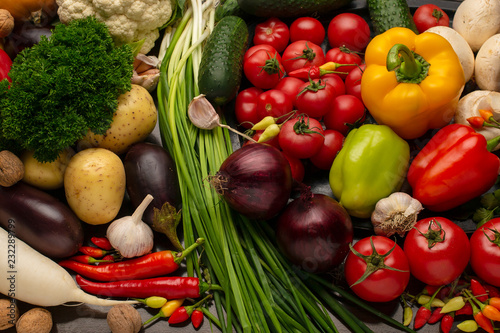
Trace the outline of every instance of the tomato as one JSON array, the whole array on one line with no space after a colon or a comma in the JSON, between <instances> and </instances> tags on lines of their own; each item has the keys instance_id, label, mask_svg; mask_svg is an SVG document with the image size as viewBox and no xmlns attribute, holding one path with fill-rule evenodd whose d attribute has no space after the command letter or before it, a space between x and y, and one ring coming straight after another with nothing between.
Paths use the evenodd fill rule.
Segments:
<instances>
[{"instance_id":1,"label":"tomato","mask_svg":"<svg viewBox=\"0 0 500 333\"><path fill-rule=\"evenodd\" d=\"M364 50L370 41L370 29L368 23L359 15L352 13L341 13L332 18L329 24L327 32L328 40L331 48L345 46L351 50L360 52Z\"/></svg>"},{"instance_id":2,"label":"tomato","mask_svg":"<svg viewBox=\"0 0 500 333\"><path fill-rule=\"evenodd\" d=\"M260 45L255 45L251 47L245 52L243 60L243 63L253 54L257 51L262 49L268 51L271 56L272 57L276 57L280 63L281 61L281 56L273 46L265 44L258 44Z\"/></svg>"},{"instance_id":3,"label":"tomato","mask_svg":"<svg viewBox=\"0 0 500 333\"><path fill-rule=\"evenodd\" d=\"M243 127L248 129L252 127L256 123L261 120L257 111L258 97L263 91L262 89L255 87L250 87L239 92L235 100L235 116L238 123Z\"/></svg>"},{"instance_id":4,"label":"tomato","mask_svg":"<svg viewBox=\"0 0 500 333\"><path fill-rule=\"evenodd\" d=\"M310 17L301 17L292 22L290 26L290 42L293 42L301 40L307 40L312 42L318 45L321 45L325 39L326 33L325 29L322 23L318 20L314 18Z\"/></svg>"},{"instance_id":5,"label":"tomato","mask_svg":"<svg viewBox=\"0 0 500 333\"><path fill-rule=\"evenodd\" d=\"M337 95L334 86L327 83L320 79L316 79L305 83L299 88L299 94L296 99L296 106L299 112L307 114L309 117L320 118L327 113L333 100Z\"/></svg>"},{"instance_id":6,"label":"tomato","mask_svg":"<svg viewBox=\"0 0 500 333\"><path fill-rule=\"evenodd\" d=\"M363 72L367 65L363 64L356 68L351 71L350 71L345 80L346 95L347 94L352 95L362 100L361 93L361 79Z\"/></svg>"},{"instance_id":7,"label":"tomato","mask_svg":"<svg viewBox=\"0 0 500 333\"><path fill-rule=\"evenodd\" d=\"M269 51L261 49L250 55L243 65L243 70L246 77L253 86L263 89L273 89L284 76L285 71L283 66L276 56L271 55Z\"/></svg>"},{"instance_id":8,"label":"tomato","mask_svg":"<svg viewBox=\"0 0 500 333\"><path fill-rule=\"evenodd\" d=\"M253 39L253 43L256 45L261 44L265 44L273 46L277 51L281 53L287 46L289 41L290 34L288 26L278 18L270 18L265 21L256 25L255 32Z\"/></svg>"},{"instance_id":9,"label":"tomato","mask_svg":"<svg viewBox=\"0 0 500 333\"><path fill-rule=\"evenodd\" d=\"M323 130L320 122L315 119L301 116L287 121L282 125L279 136L279 144L284 153L292 157L300 159L306 159L315 155L321 148L324 141ZM298 122L297 126L293 127Z\"/></svg>"},{"instance_id":10,"label":"tomato","mask_svg":"<svg viewBox=\"0 0 500 333\"><path fill-rule=\"evenodd\" d=\"M351 250L346 258L344 269L345 278L354 293L364 300L371 302L387 302L398 298L404 291L408 284L410 278L410 274L408 261L401 247L389 238L382 236L373 236L364 238L353 244L353 249L363 256L370 256L376 260L383 261L383 265L397 270L398 271L385 268L379 268L369 275L362 281L358 282L368 268L367 261Z\"/></svg>"},{"instance_id":11,"label":"tomato","mask_svg":"<svg viewBox=\"0 0 500 333\"><path fill-rule=\"evenodd\" d=\"M6 79L10 82L12 82L10 77L8 75L10 71L12 65L12 61L8 54L2 49L0 49L0 80Z\"/></svg>"},{"instance_id":12,"label":"tomato","mask_svg":"<svg viewBox=\"0 0 500 333\"><path fill-rule=\"evenodd\" d=\"M282 151L283 156L287 159L290 165L292 176L292 178L299 182L302 182L304 178L305 174L305 169L304 165L300 159L292 157L287 154L283 152Z\"/></svg>"},{"instance_id":13,"label":"tomato","mask_svg":"<svg viewBox=\"0 0 500 333\"><path fill-rule=\"evenodd\" d=\"M470 263L472 268L478 277L487 283L500 288L500 218L495 218L490 220L476 230L472 235L470 239L471 252Z\"/></svg>"},{"instance_id":14,"label":"tomato","mask_svg":"<svg viewBox=\"0 0 500 333\"><path fill-rule=\"evenodd\" d=\"M362 123L366 117L365 107L361 100L354 96L350 95L340 95L334 99L329 110L325 115L323 119L326 128L338 131L344 135L347 135L351 127Z\"/></svg>"},{"instance_id":15,"label":"tomato","mask_svg":"<svg viewBox=\"0 0 500 333\"><path fill-rule=\"evenodd\" d=\"M337 131L329 129L325 129L324 132L324 142L321 148L318 153L317 153L309 159L317 168L324 170L330 170L334 160L342 147L345 138L343 134Z\"/></svg>"},{"instance_id":16,"label":"tomato","mask_svg":"<svg viewBox=\"0 0 500 333\"><path fill-rule=\"evenodd\" d=\"M285 93L279 90L271 89L266 91L259 95L257 107L257 111L259 119L260 120L267 116L271 116L275 118L278 118L284 115L293 111L293 106L292 102Z\"/></svg>"},{"instance_id":17,"label":"tomato","mask_svg":"<svg viewBox=\"0 0 500 333\"><path fill-rule=\"evenodd\" d=\"M282 62L286 72L290 72L294 70L315 65L316 66L321 66L325 61L324 53L322 48L316 44L306 40L301 40L292 43L287 46L282 55Z\"/></svg>"},{"instance_id":18,"label":"tomato","mask_svg":"<svg viewBox=\"0 0 500 333\"><path fill-rule=\"evenodd\" d=\"M288 97L292 102L295 107L296 104L296 98L300 88L304 83L305 82L300 79L292 77L284 77L278 84L275 88L275 89L283 91Z\"/></svg>"},{"instance_id":19,"label":"tomato","mask_svg":"<svg viewBox=\"0 0 500 333\"><path fill-rule=\"evenodd\" d=\"M418 7L415 12L413 16L414 21L418 31L421 33L432 27L437 26L449 26L450 21L449 17L441 8L436 5L432 4L426 4Z\"/></svg>"},{"instance_id":20,"label":"tomato","mask_svg":"<svg viewBox=\"0 0 500 333\"><path fill-rule=\"evenodd\" d=\"M432 217L419 220L411 230L407 233L404 243L404 250L409 262L412 275L423 283L434 286L439 286L448 284L460 276L468 264L470 256L470 245L468 237L462 228L461 228L452 221L443 217ZM431 242L431 247L429 243L435 236L442 237ZM431 236L431 240L427 240Z\"/></svg>"},{"instance_id":21,"label":"tomato","mask_svg":"<svg viewBox=\"0 0 500 333\"><path fill-rule=\"evenodd\" d=\"M321 79L326 83L334 87L336 92L336 95L342 95L346 93L345 83L339 75L334 73L330 73L322 76Z\"/></svg>"},{"instance_id":22,"label":"tomato","mask_svg":"<svg viewBox=\"0 0 500 333\"><path fill-rule=\"evenodd\" d=\"M342 46L340 47L332 48L326 53L325 58L325 62L333 62L346 65L353 64L350 66L342 66L337 69L338 72L343 72L348 73L362 64L363 60L358 54L350 50L346 47ZM344 81L348 74L338 74Z\"/></svg>"}]
</instances>

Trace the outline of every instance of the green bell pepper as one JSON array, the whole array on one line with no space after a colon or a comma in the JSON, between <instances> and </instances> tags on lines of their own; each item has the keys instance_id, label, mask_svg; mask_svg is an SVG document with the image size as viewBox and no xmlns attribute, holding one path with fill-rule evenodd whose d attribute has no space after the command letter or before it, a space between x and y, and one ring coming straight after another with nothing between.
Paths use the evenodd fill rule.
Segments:
<instances>
[{"instance_id":1,"label":"green bell pepper","mask_svg":"<svg viewBox=\"0 0 500 333\"><path fill-rule=\"evenodd\" d=\"M329 182L334 195L339 202L348 212L352 217L366 218L370 217L378 201L394 192L399 191L405 179L409 164L410 154L409 144L386 125L366 124L349 132L342 148L334 161L329 174Z\"/></svg>"}]
</instances>

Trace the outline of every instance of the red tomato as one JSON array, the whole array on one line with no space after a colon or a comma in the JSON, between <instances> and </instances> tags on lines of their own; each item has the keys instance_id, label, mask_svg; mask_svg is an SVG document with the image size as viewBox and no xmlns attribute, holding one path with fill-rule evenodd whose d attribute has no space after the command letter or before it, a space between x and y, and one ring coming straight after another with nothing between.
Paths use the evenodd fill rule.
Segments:
<instances>
[{"instance_id":1,"label":"red tomato","mask_svg":"<svg viewBox=\"0 0 500 333\"><path fill-rule=\"evenodd\" d=\"M331 74L326 74L321 77L322 80L326 83L334 87L336 92L336 95L342 95L346 93L345 83L344 82L340 76L334 73L329 73Z\"/></svg>"},{"instance_id":2,"label":"red tomato","mask_svg":"<svg viewBox=\"0 0 500 333\"><path fill-rule=\"evenodd\" d=\"M275 137L267 141L265 141L265 144L268 144L280 150L282 150L281 149L279 145L279 141L278 136ZM260 131L256 131L254 135L251 137L257 142L264 131L265 130L258 130ZM243 146L250 144L254 144L254 142L248 140L244 142Z\"/></svg>"},{"instance_id":3,"label":"red tomato","mask_svg":"<svg viewBox=\"0 0 500 333\"><path fill-rule=\"evenodd\" d=\"M331 85L319 79L315 79L305 83L299 88L300 92L296 99L296 105L299 113L304 113L313 118L320 118L328 112L332 102L337 95L334 86Z\"/></svg>"},{"instance_id":4,"label":"red tomato","mask_svg":"<svg viewBox=\"0 0 500 333\"><path fill-rule=\"evenodd\" d=\"M263 49L269 52L272 57L276 57L281 63L281 56L273 46L265 44L258 44L260 45L255 45L251 47L245 52L243 60L243 63L253 54L257 51Z\"/></svg>"},{"instance_id":5,"label":"red tomato","mask_svg":"<svg viewBox=\"0 0 500 333\"><path fill-rule=\"evenodd\" d=\"M403 293L407 286L410 278L410 273L408 261L402 249L392 239L382 236L372 236L363 238L354 244L353 247L359 254L366 256L378 256L385 266L395 268L399 271L384 268L380 268L369 275L361 282L355 284L363 275L368 268L366 260L358 256L351 250L347 256L345 263L344 270L347 283L351 286L351 290L361 298L370 302L387 302L396 299Z\"/></svg>"},{"instance_id":6,"label":"red tomato","mask_svg":"<svg viewBox=\"0 0 500 333\"><path fill-rule=\"evenodd\" d=\"M273 46L278 52L282 52L287 46L289 41L290 34L288 26L278 18L270 18L265 21L256 25L255 32L253 39L253 43L256 45L261 44L267 44Z\"/></svg>"},{"instance_id":7,"label":"red tomato","mask_svg":"<svg viewBox=\"0 0 500 333\"><path fill-rule=\"evenodd\" d=\"M345 65L352 64L351 66L341 66L335 71L348 73L362 64L363 60L358 54L352 51L345 47L341 46L341 47L332 48L326 53L325 58L325 62L332 62ZM348 74L337 74L344 80L345 80Z\"/></svg>"},{"instance_id":8,"label":"red tomato","mask_svg":"<svg viewBox=\"0 0 500 333\"><path fill-rule=\"evenodd\" d=\"M279 90L271 89L266 91L259 95L257 109L258 115L260 120L267 116L271 116L275 118L278 118L284 115L293 111L293 106L292 102L285 93Z\"/></svg>"},{"instance_id":9,"label":"red tomato","mask_svg":"<svg viewBox=\"0 0 500 333\"><path fill-rule=\"evenodd\" d=\"M472 235L470 239L471 252L470 263L472 268L479 278L483 280L487 283L500 288L500 218L494 218L487 222L476 230Z\"/></svg>"},{"instance_id":10,"label":"red tomato","mask_svg":"<svg viewBox=\"0 0 500 333\"><path fill-rule=\"evenodd\" d=\"M361 93L361 79L363 72L367 65L363 64L356 68L351 71L348 75L345 80L345 84L346 92L347 94L352 95L362 100Z\"/></svg>"},{"instance_id":11,"label":"red tomato","mask_svg":"<svg viewBox=\"0 0 500 333\"><path fill-rule=\"evenodd\" d=\"M244 73L247 79L256 87L263 89L273 89L284 76L285 72L284 68L280 61L266 50L261 49L251 54L245 63L244 61L243 67Z\"/></svg>"},{"instance_id":12,"label":"red tomato","mask_svg":"<svg viewBox=\"0 0 500 333\"><path fill-rule=\"evenodd\" d=\"M413 229L408 232L405 238L404 245L404 250L409 262L412 275L423 283L434 286L439 286L448 284L460 276L468 264L470 256L470 246L467 234L457 225L452 221L443 217L432 217L417 221ZM429 248L429 236L441 236L441 242L438 238Z\"/></svg>"},{"instance_id":13,"label":"red tomato","mask_svg":"<svg viewBox=\"0 0 500 333\"><path fill-rule=\"evenodd\" d=\"M324 53L321 47L309 41L305 40L301 40L292 43L288 45L282 55L282 62L286 72L290 72L294 70L315 65L316 66L320 66L325 63Z\"/></svg>"},{"instance_id":14,"label":"red tomato","mask_svg":"<svg viewBox=\"0 0 500 333\"><path fill-rule=\"evenodd\" d=\"M287 154L283 152L282 151L283 156L287 159L290 165L292 176L292 178L299 182L302 182L304 178L305 174L305 168L301 160L297 158L292 157Z\"/></svg>"},{"instance_id":15,"label":"red tomato","mask_svg":"<svg viewBox=\"0 0 500 333\"><path fill-rule=\"evenodd\" d=\"M318 20L314 18L310 17L301 17L292 22L290 29L290 42L293 42L301 40L307 40L312 42L318 45L321 45L325 39L326 33L325 29L322 23Z\"/></svg>"},{"instance_id":16,"label":"red tomato","mask_svg":"<svg viewBox=\"0 0 500 333\"><path fill-rule=\"evenodd\" d=\"M441 8L436 5L432 4L426 4L418 7L413 16L414 21L418 31L421 33L432 27L437 26L449 26L450 21L449 17Z\"/></svg>"},{"instance_id":17,"label":"red tomato","mask_svg":"<svg viewBox=\"0 0 500 333\"><path fill-rule=\"evenodd\" d=\"M12 65L12 61L6 52L2 49L0 49L0 80L6 79L10 82L12 82L10 77L8 75L10 71Z\"/></svg>"},{"instance_id":18,"label":"red tomato","mask_svg":"<svg viewBox=\"0 0 500 333\"><path fill-rule=\"evenodd\" d=\"M364 50L370 41L370 29L368 23L359 15L352 13L342 13L337 15L330 21L327 32L329 43L332 48L343 46L347 47L351 50L360 52Z\"/></svg>"},{"instance_id":19,"label":"red tomato","mask_svg":"<svg viewBox=\"0 0 500 333\"><path fill-rule=\"evenodd\" d=\"M292 77L284 77L278 84L275 88L275 89L283 91L288 97L292 102L295 107L296 102L296 98L300 88L304 83L305 82L300 79Z\"/></svg>"},{"instance_id":20,"label":"red tomato","mask_svg":"<svg viewBox=\"0 0 500 333\"><path fill-rule=\"evenodd\" d=\"M342 147L345 138L343 134L337 131L329 129L325 129L324 132L324 141L323 145L317 154L316 154L310 158L311 163L320 169L325 170L330 170L334 160Z\"/></svg>"},{"instance_id":21,"label":"red tomato","mask_svg":"<svg viewBox=\"0 0 500 333\"><path fill-rule=\"evenodd\" d=\"M307 117L299 117L287 121L282 125L279 136L279 144L284 153L294 158L303 159L309 158L315 155L321 148L324 141L323 130L320 122L315 119ZM298 123L296 127L293 126Z\"/></svg>"},{"instance_id":22,"label":"red tomato","mask_svg":"<svg viewBox=\"0 0 500 333\"><path fill-rule=\"evenodd\" d=\"M326 128L338 131L346 136L350 129L349 125L354 125L362 123L366 117L365 107L361 100L354 96L350 95L340 95L334 99L329 110L325 115L323 119Z\"/></svg>"},{"instance_id":23,"label":"red tomato","mask_svg":"<svg viewBox=\"0 0 500 333\"><path fill-rule=\"evenodd\" d=\"M250 87L239 92L236 98L235 103L235 116L238 123L243 127L248 129L252 127L256 123L261 120L260 119L257 111L258 97L263 91L262 89L255 87Z\"/></svg>"}]
</instances>

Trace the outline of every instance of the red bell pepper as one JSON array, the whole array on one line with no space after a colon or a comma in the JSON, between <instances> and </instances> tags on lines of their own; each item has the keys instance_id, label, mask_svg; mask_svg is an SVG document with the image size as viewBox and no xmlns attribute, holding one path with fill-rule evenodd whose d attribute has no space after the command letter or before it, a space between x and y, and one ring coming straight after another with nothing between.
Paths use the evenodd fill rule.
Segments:
<instances>
[{"instance_id":1,"label":"red bell pepper","mask_svg":"<svg viewBox=\"0 0 500 333\"><path fill-rule=\"evenodd\" d=\"M469 126L458 124L451 124L444 127L436 133L417 155L411 164L407 175L408 181L413 190L413 196L430 210L439 212L448 210L457 207L482 194L489 190L496 182L500 166L500 159L487 149L494 146ZM496 144L499 138L495 138Z\"/></svg>"},{"instance_id":2,"label":"red bell pepper","mask_svg":"<svg viewBox=\"0 0 500 333\"><path fill-rule=\"evenodd\" d=\"M12 82L8 74L11 68L12 62L12 61L6 52L2 49L0 49L0 80L6 79L10 82Z\"/></svg>"}]
</instances>

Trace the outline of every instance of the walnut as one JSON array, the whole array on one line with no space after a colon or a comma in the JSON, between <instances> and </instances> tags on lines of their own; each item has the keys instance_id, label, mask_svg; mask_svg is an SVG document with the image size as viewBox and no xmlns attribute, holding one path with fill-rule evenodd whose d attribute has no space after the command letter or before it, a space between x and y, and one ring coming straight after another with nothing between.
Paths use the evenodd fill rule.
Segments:
<instances>
[{"instance_id":1,"label":"walnut","mask_svg":"<svg viewBox=\"0 0 500 333\"><path fill-rule=\"evenodd\" d=\"M23 314L18 320L16 324L16 329L17 333L50 333L53 325L51 313L47 310L43 308L32 308Z\"/></svg>"},{"instance_id":2,"label":"walnut","mask_svg":"<svg viewBox=\"0 0 500 333\"><path fill-rule=\"evenodd\" d=\"M19 311L15 301L8 299L0 299L0 330L5 330L14 326L19 316Z\"/></svg>"},{"instance_id":3,"label":"walnut","mask_svg":"<svg viewBox=\"0 0 500 333\"><path fill-rule=\"evenodd\" d=\"M111 308L107 315L107 322L110 329L112 333L137 333L141 330L142 324L142 320L139 312L134 307L129 304L119 304L121 305L116 305Z\"/></svg>"},{"instance_id":4,"label":"walnut","mask_svg":"<svg viewBox=\"0 0 500 333\"><path fill-rule=\"evenodd\" d=\"M10 12L8 10L4 9L0 9L0 38L2 38L6 37L13 31L14 25L14 19Z\"/></svg>"},{"instance_id":5,"label":"walnut","mask_svg":"<svg viewBox=\"0 0 500 333\"><path fill-rule=\"evenodd\" d=\"M0 151L0 186L8 187L13 185L22 179L24 175L24 165L20 159L16 155L11 152L7 150L2 150L4 151Z\"/></svg>"}]
</instances>

